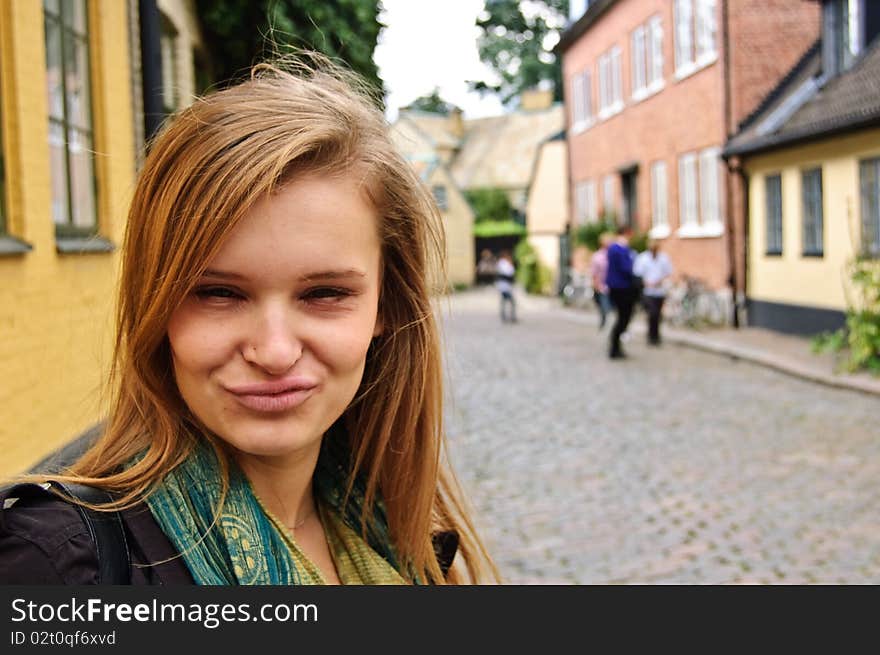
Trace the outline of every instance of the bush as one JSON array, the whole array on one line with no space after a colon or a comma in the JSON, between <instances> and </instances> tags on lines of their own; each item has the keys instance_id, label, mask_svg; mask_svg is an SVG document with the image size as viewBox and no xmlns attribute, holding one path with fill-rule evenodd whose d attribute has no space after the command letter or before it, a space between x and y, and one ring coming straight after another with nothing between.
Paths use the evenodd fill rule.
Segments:
<instances>
[{"instance_id":1,"label":"bush","mask_svg":"<svg viewBox=\"0 0 880 655\"><path fill-rule=\"evenodd\" d=\"M573 232L571 242L576 246L581 245L586 246L589 250L595 252L599 247L599 239L601 235L606 232L614 233L617 228L613 221L608 220L606 216L600 221L583 224L576 227Z\"/></svg>"},{"instance_id":2,"label":"bush","mask_svg":"<svg viewBox=\"0 0 880 655\"><path fill-rule=\"evenodd\" d=\"M494 188L482 188L465 191L464 195L473 209L476 223L492 221L502 222L512 220L513 216L513 208L507 195L502 189Z\"/></svg>"},{"instance_id":3,"label":"bush","mask_svg":"<svg viewBox=\"0 0 880 655\"><path fill-rule=\"evenodd\" d=\"M527 293L534 294L546 294L551 293L552 279L552 274L548 267L541 263L533 247L526 239L522 239L515 248L514 256L517 263L517 280L523 286Z\"/></svg>"}]
</instances>

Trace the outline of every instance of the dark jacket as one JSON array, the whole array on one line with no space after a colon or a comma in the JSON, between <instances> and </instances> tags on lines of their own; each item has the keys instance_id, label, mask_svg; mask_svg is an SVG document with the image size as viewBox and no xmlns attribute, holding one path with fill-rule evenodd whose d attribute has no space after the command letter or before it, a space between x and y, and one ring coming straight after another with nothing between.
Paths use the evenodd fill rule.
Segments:
<instances>
[{"instance_id":1,"label":"dark jacket","mask_svg":"<svg viewBox=\"0 0 880 655\"><path fill-rule=\"evenodd\" d=\"M0 510L0 584L50 584L61 585L96 584L98 579L98 561L94 543L77 509L62 499L49 496L21 497L12 507ZM146 505L142 504L121 513L131 556L131 585L170 585L195 583L182 557L175 557L178 553L159 526ZM434 545L441 568L446 573L457 551L458 537L452 532L434 534ZM0 507L4 507L10 488L0 491Z\"/></svg>"}]
</instances>

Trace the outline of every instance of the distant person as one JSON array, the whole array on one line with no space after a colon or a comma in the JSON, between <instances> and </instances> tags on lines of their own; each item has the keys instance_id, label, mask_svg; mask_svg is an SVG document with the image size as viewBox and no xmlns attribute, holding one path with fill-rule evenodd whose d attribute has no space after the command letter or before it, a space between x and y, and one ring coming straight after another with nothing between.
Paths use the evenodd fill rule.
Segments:
<instances>
[{"instance_id":1,"label":"distant person","mask_svg":"<svg viewBox=\"0 0 880 655\"><path fill-rule=\"evenodd\" d=\"M612 309L611 301L609 295L609 289L605 281L607 273L608 264L607 251L608 247L614 240L614 234L607 232L600 235L599 240L599 247L590 259L590 273L592 282L593 298L597 306L600 316L599 330L604 328L608 314Z\"/></svg>"},{"instance_id":2,"label":"distant person","mask_svg":"<svg viewBox=\"0 0 880 655\"><path fill-rule=\"evenodd\" d=\"M607 257L608 261L606 284L609 289L609 296L616 309L616 320L611 330L609 355L610 359L621 359L626 357L621 345L621 336L626 330L630 321L636 299L637 290L633 283L633 268L634 254L628 243L631 237L631 228L625 227L618 228L616 240L608 247Z\"/></svg>"},{"instance_id":3,"label":"distant person","mask_svg":"<svg viewBox=\"0 0 880 655\"><path fill-rule=\"evenodd\" d=\"M648 250L638 255L634 264L634 274L642 278L643 282L643 303L648 316L648 345L657 346L661 345L660 326L662 309L667 291L667 285L673 271L670 261L666 254L659 250L660 243L656 240L651 240L648 245Z\"/></svg>"},{"instance_id":4,"label":"distant person","mask_svg":"<svg viewBox=\"0 0 880 655\"><path fill-rule=\"evenodd\" d=\"M510 252L505 250L500 253L496 267L496 287L500 294L500 312L502 322L509 322L513 323L517 322L516 315L516 306L513 294L513 288L515 276L515 269Z\"/></svg>"},{"instance_id":5,"label":"distant person","mask_svg":"<svg viewBox=\"0 0 880 655\"><path fill-rule=\"evenodd\" d=\"M492 282L495 278L497 262L493 253L488 249L483 249L476 267L477 282L484 284Z\"/></svg>"}]
</instances>

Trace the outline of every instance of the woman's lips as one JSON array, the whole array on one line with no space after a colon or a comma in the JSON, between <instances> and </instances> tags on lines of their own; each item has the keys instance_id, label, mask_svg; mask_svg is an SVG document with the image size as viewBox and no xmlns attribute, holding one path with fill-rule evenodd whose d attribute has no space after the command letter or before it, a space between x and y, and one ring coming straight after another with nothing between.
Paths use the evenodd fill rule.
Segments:
<instances>
[{"instance_id":1,"label":"woman's lips","mask_svg":"<svg viewBox=\"0 0 880 655\"><path fill-rule=\"evenodd\" d=\"M313 381L303 378L289 378L289 379L231 386L225 388L236 400L240 404L248 409L259 412L279 412L292 409L300 405L312 396L318 385Z\"/></svg>"}]
</instances>

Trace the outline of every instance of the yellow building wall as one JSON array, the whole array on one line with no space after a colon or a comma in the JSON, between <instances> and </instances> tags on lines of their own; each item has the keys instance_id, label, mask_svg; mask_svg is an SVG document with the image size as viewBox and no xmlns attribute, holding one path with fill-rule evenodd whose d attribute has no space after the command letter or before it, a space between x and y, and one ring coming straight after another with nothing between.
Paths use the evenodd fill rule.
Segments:
<instances>
[{"instance_id":1,"label":"yellow building wall","mask_svg":"<svg viewBox=\"0 0 880 655\"><path fill-rule=\"evenodd\" d=\"M552 272L550 292L558 287L561 268L560 255L560 235L565 233L569 215L568 200L567 150L565 140L554 140L546 143L540 148L526 206L527 240L535 249L540 262Z\"/></svg>"},{"instance_id":2,"label":"yellow building wall","mask_svg":"<svg viewBox=\"0 0 880 655\"><path fill-rule=\"evenodd\" d=\"M446 232L447 246L447 265L450 285L473 285L475 274L475 251L473 231L474 218L473 211L446 168L442 165L436 167L429 179L429 186L441 185L446 187L448 209L441 212Z\"/></svg>"},{"instance_id":3,"label":"yellow building wall","mask_svg":"<svg viewBox=\"0 0 880 655\"><path fill-rule=\"evenodd\" d=\"M748 295L752 299L844 311L846 307L845 265L857 249L860 224L859 160L880 156L880 130L870 130L750 158L745 164L749 177L749 228ZM803 257L802 252L802 217L801 174L804 169L822 167L824 244L824 257ZM766 224L765 177L778 173L782 176L783 256L766 256Z\"/></svg>"},{"instance_id":4,"label":"yellow building wall","mask_svg":"<svg viewBox=\"0 0 880 655\"><path fill-rule=\"evenodd\" d=\"M109 369L113 336L112 322L119 253L58 254L50 208L50 179L44 33L42 3L32 0L3 0L0 4L0 68L2 79L3 129L11 235L27 241L34 249L26 254L0 257L0 470L0 476L19 472L101 419L103 409L100 393ZM134 165L126 4L117 0L88 0L96 177L99 235L120 246L134 175Z\"/></svg>"}]
</instances>

